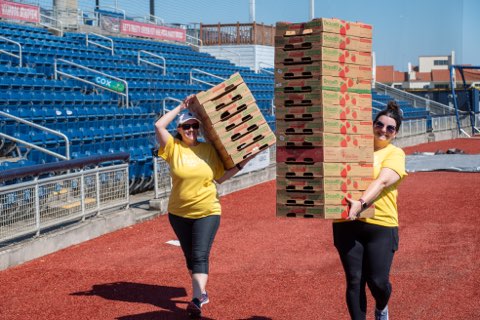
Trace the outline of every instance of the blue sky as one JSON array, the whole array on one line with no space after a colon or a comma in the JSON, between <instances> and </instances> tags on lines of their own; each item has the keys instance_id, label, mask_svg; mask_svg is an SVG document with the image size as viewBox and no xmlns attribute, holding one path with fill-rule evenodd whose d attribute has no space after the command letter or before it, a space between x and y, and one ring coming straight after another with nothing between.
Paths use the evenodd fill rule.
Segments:
<instances>
[{"instance_id":1,"label":"blue sky","mask_svg":"<svg viewBox=\"0 0 480 320\"><path fill-rule=\"evenodd\" d=\"M408 62L418 66L418 56L447 55L455 50L456 64L465 64L480 65L480 0L336 0L315 0L315 17L334 17L351 21L359 21L373 25L373 48L375 52L377 65L394 65L397 70L406 71ZM249 0L157 0L156 15L169 22L189 23L193 22L212 23L222 23L249 22ZM310 20L310 0L256 0L255 16L258 23L273 24L278 21L302 22ZM102 5L116 5L132 15L144 15L148 10L149 1L101 0Z\"/></svg>"}]
</instances>

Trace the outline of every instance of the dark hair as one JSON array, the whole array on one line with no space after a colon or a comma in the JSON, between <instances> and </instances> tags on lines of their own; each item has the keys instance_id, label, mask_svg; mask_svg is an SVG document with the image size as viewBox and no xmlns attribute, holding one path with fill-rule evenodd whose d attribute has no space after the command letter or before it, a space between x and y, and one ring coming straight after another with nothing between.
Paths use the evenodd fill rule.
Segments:
<instances>
[{"instance_id":1,"label":"dark hair","mask_svg":"<svg viewBox=\"0 0 480 320\"><path fill-rule=\"evenodd\" d=\"M174 138L178 139L178 140L182 141L182 137L180 133L179 134L178 130L174 136Z\"/></svg>"},{"instance_id":2,"label":"dark hair","mask_svg":"<svg viewBox=\"0 0 480 320\"><path fill-rule=\"evenodd\" d=\"M386 108L378 113L375 118L374 121L375 122L382 116L384 115L394 119L396 122L396 127L397 133L399 129L400 129L402 121L403 112L398 105L395 100L390 100L392 101L389 101Z\"/></svg>"}]
</instances>

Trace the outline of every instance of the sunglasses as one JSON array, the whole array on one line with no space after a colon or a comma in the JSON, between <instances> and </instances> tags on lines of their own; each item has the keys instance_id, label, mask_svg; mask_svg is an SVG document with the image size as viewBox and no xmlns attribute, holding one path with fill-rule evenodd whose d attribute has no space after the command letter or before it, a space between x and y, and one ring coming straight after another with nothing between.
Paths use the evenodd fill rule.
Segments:
<instances>
[{"instance_id":1,"label":"sunglasses","mask_svg":"<svg viewBox=\"0 0 480 320\"><path fill-rule=\"evenodd\" d=\"M383 122L377 120L374 124L374 127L378 129L382 129L386 126L386 131L390 134L392 134L396 132L396 127L392 125L385 125Z\"/></svg>"},{"instance_id":2,"label":"sunglasses","mask_svg":"<svg viewBox=\"0 0 480 320\"><path fill-rule=\"evenodd\" d=\"M194 129L198 130L200 128L200 124L199 123L195 123L193 124L182 124L180 127L184 130Z\"/></svg>"}]
</instances>

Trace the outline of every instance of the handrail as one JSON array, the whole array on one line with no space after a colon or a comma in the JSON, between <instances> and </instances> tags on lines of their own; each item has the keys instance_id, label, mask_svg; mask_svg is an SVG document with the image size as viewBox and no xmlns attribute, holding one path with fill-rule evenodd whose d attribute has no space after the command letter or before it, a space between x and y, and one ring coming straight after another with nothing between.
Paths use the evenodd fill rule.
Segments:
<instances>
[{"instance_id":1,"label":"handrail","mask_svg":"<svg viewBox=\"0 0 480 320\"><path fill-rule=\"evenodd\" d=\"M79 18L79 13L81 10L77 8L75 9L65 8L61 9L55 8L53 11L55 17L62 17L64 13L65 14L66 14L70 17L75 17L76 22L73 24L67 23L68 26L65 27L65 29L73 28L73 29L77 30L79 26L79 21L78 16ZM62 21L62 27L64 23Z\"/></svg>"},{"instance_id":2,"label":"handrail","mask_svg":"<svg viewBox=\"0 0 480 320\"><path fill-rule=\"evenodd\" d=\"M129 93L128 82L123 79L119 78L97 70L89 68L79 64L69 61L62 59L54 59L54 79L57 80L58 78L58 74L78 80L82 82L90 84L125 97L125 102L124 106L129 107ZM98 74L109 77L120 82L124 83L125 87L125 93L123 93L116 91L104 86L102 86L96 83L58 70L58 62L61 62L72 65L81 69L89 71Z\"/></svg>"},{"instance_id":3,"label":"handrail","mask_svg":"<svg viewBox=\"0 0 480 320\"><path fill-rule=\"evenodd\" d=\"M375 102L385 107L387 106L387 104L380 101L374 100L372 98L372 102ZM372 110L379 111L379 112L383 110L376 108L372 106Z\"/></svg>"},{"instance_id":4,"label":"handrail","mask_svg":"<svg viewBox=\"0 0 480 320\"><path fill-rule=\"evenodd\" d=\"M90 43L97 46L111 51L112 57L114 54L114 43L112 39L106 36L91 32L90 34L97 36L111 42L111 47L108 47L100 43L90 40L89 39L89 33L86 33L86 44L87 48L89 43Z\"/></svg>"},{"instance_id":5,"label":"handrail","mask_svg":"<svg viewBox=\"0 0 480 320\"><path fill-rule=\"evenodd\" d=\"M40 13L40 17L46 18L56 22L56 26L59 25L60 25L60 29L51 25L49 25L45 23L39 22L39 24L48 28L59 31L60 32L60 36L63 36L63 31L64 29L62 21L46 15Z\"/></svg>"},{"instance_id":6,"label":"handrail","mask_svg":"<svg viewBox=\"0 0 480 320\"><path fill-rule=\"evenodd\" d=\"M65 139L65 151L66 155L64 156L41 147L35 145L20 139L13 137L3 133L0 133L0 136L9 139L13 141L27 145L27 146L43 152L58 158L65 160L70 160L70 142L68 138L65 134L37 124L10 114L2 111L0 111L0 115L4 117L12 119L16 121L37 129L42 130Z\"/></svg>"},{"instance_id":7,"label":"handrail","mask_svg":"<svg viewBox=\"0 0 480 320\"><path fill-rule=\"evenodd\" d=\"M137 63L139 66L141 62L147 63L147 64L155 66L163 69L163 75L166 75L166 60L164 57L160 56L148 51L143 50L139 50L138 52L137 59ZM160 65L147 60L141 58L141 54L142 52L146 54L160 59L163 60L163 67Z\"/></svg>"},{"instance_id":8,"label":"handrail","mask_svg":"<svg viewBox=\"0 0 480 320\"><path fill-rule=\"evenodd\" d=\"M119 153L89 156L89 157L75 159L71 160L69 159L65 162L57 162L33 165L26 167L7 170L0 172L0 181L5 181L22 178L30 176L37 176L47 172L64 172L67 170L80 169L94 165L98 166L100 163L119 161L125 163L129 162L130 156L129 152L119 152Z\"/></svg>"},{"instance_id":9,"label":"handrail","mask_svg":"<svg viewBox=\"0 0 480 320\"><path fill-rule=\"evenodd\" d=\"M0 40L1 39L14 44L18 46L19 48L19 53L20 54L16 55L13 53L0 49L0 52L19 59L19 67L22 67L22 47L20 43L7 38L2 36L0 36Z\"/></svg>"},{"instance_id":10,"label":"handrail","mask_svg":"<svg viewBox=\"0 0 480 320\"><path fill-rule=\"evenodd\" d=\"M152 21L152 17L154 19L153 21L158 25L157 19L161 21L161 25L164 25L165 24L164 19L154 15L150 14L146 16L145 15L145 20L148 21Z\"/></svg>"},{"instance_id":11,"label":"handrail","mask_svg":"<svg viewBox=\"0 0 480 320\"><path fill-rule=\"evenodd\" d=\"M42 152L60 159L65 160L70 159L57 153L51 151L42 147L40 147L36 145L25 141L6 134L0 132L0 137L2 137L13 141L24 145L32 149L34 149Z\"/></svg>"},{"instance_id":12,"label":"handrail","mask_svg":"<svg viewBox=\"0 0 480 320\"><path fill-rule=\"evenodd\" d=\"M237 64L240 65L241 57L242 56L238 53L227 49L222 47L220 47L218 48L222 51L225 51L233 54L237 56L238 57ZM223 54L221 57L224 58Z\"/></svg>"},{"instance_id":13,"label":"handrail","mask_svg":"<svg viewBox=\"0 0 480 320\"><path fill-rule=\"evenodd\" d=\"M269 64L261 61L261 62L258 63L259 71L260 72L264 72L269 74L274 75L274 72L270 71L271 70L267 70L264 68L262 68L262 64L274 69L274 65Z\"/></svg>"},{"instance_id":14,"label":"handrail","mask_svg":"<svg viewBox=\"0 0 480 320\"><path fill-rule=\"evenodd\" d=\"M89 25L84 22L87 21L92 21L92 26L94 20L97 26L99 25L98 20L98 18L95 12L94 11L78 9L78 19L81 19L82 25ZM86 13L93 13L93 17L88 16L84 17L85 12Z\"/></svg>"},{"instance_id":15,"label":"handrail","mask_svg":"<svg viewBox=\"0 0 480 320\"><path fill-rule=\"evenodd\" d=\"M196 40L199 45L187 41L187 44L191 45L195 47L199 48L203 46L203 41L199 38L186 34L186 38L190 38Z\"/></svg>"},{"instance_id":16,"label":"handrail","mask_svg":"<svg viewBox=\"0 0 480 320\"><path fill-rule=\"evenodd\" d=\"M124 9L120 9L116 7L110 6L102 6L100 7L101 6L97 7L97 9L102 10L101 8L103 7L104 8L108 8L113 9L116 14L117 11L123 14L123 19L127 18L126 17L126 11ZM97 14L99 13L98 11Z\"/></svg>"},{"instance_id":17,"label":"handrail","mask_svg":"<svg viewBox=\"0 0 480 320\"><path fill-rule=\"evenodd\" d=\"M208 75L219 79L224 81L228 79L224 78L223 78L208 72L206 72L202 70L194 68L193 67L190 71L190 76L189 83L192 84L193 84L193 80L212 86L214 86L214 84L198 79L193 77L193 71L194 71Z\"/></svg>"},{"instance_id":18,"label":"handrail","mask_svg":"<svg viewBox=\"0 0 480 320\"><path fill-rule=\"evenodd\" d=\"M435 111L441 114L446 114L446 110L449 110L450 112L454 112L455 108L425 98L391 87L379 82L375 82L375 89L379 88L381 90L385 93L393 97L401 100L408 101L412 106L416 108L423 107L427 109L427 110L431 112Z\"/></svg>"},{"instance_id":19,"label":"handrail","mask_svg":"<svg viewBox=\"0 0 480 320\"><path fill-rule=\"evenodd\" d=\"M166 106L165 102L166 100L175 101L180 103L184 102L182 100L168 96L163 99L162 114L163 116L166 112Z\"/></svg>"},{"instance_id":20,"label":"handrail","mask_svg":"<svg viewBox=\"0 0 480 320\"><path fill-rule=\"evenodd\" d=\"M271 68L274 68L274 65L261 61L257 64L260 65L258 66L265 65Z\"/></svg>"}]
</instances>

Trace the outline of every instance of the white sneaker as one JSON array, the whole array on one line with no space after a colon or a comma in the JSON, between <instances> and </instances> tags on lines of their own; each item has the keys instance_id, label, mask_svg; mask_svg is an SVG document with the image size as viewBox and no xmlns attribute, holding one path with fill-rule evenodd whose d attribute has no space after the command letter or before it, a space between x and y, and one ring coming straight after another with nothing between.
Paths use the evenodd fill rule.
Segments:
<instances>
[{"instance_id":1,"label":"white sneaker","mask_svg":"<svg viewBox=\"0 0 480 320\"><path fill-rule=\"evenodd\" d=\"M388 310L388 306L386 306L383 310L379 310L375 308L375 320L387 320L389 319Z\"/></svg>"}]
</instances>

